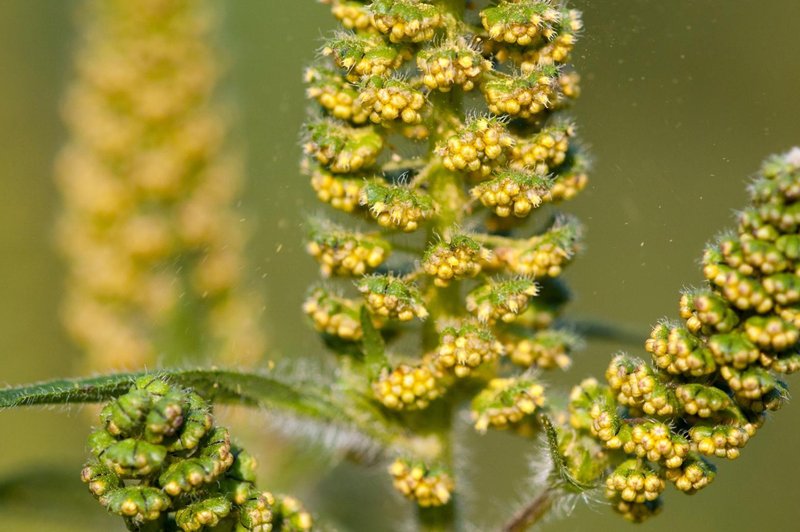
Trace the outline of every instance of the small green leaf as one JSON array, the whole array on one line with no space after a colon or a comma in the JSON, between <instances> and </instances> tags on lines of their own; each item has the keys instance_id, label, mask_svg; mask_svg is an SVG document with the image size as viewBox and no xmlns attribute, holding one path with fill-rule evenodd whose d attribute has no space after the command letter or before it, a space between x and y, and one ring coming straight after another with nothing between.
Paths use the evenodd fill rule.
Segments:
<instances>
[{"instance_id":1,"label":"small green leaf","mask_svg":"<svg viewBox=\"0 0 800 532\"><path fill-rule=\"evenodd\" d=\"M596 486L592 484L588 484L578 481L572 474L567 466L566 462L559 450L559 443L558 434L556 430L548 416L541 414L539 418L545 432L548 449L554 469L552 474L554 483L563 485L567 490L581 493L595 488Z\"/></svg>"},{"instance_id":2,"label":"small green leaf","mask_svg":"<svg viewBox=\"0 0 800 532\"><path fill-rule=\"evenodd\" d=\"M385 351L385 344L383 338L377 329L373 325L371 316L366 307L362 305L360 313L360 320L363 333L363 351L365 364L371 376L376 377L384 367L388 366L388 360Z\"/></svg>"}]
</instances>

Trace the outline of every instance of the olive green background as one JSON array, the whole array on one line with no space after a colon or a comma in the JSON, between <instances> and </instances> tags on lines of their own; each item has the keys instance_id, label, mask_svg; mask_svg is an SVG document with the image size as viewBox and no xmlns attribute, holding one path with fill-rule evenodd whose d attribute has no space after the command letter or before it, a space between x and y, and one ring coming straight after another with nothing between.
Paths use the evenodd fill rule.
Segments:
<instances>
[{"instance_id":1,"label":"olive green background","mask_svg":"<svg viewBox=\"0 0 800 532\"><path fill-rule=\"evenodd\" d=\"M732 211L745 202L744 184L764 156L800 144L800 41L797 37L800 5L796 0L745 1L741 0L575 0L574 5L584 11L587 30L574 59L583 76L583 96L572 113L596 161L588 190L564 208L577 214L589 227L586 251L566 274L577 296L569 310L572 316L600 318L625 325L645 339L650 324L665 315L676 316L679 289L702 281L697 262L705 241L730 224ZM51 170L54 154L66 135L57 115L59 96L69 78L73 3L59 0L1 0L0 5L0 375L0 383L16 384L72 374L77 354L57 323L64 266L54 251L52 224L59 205ZM334 24L326 8L311 0L230 0L226 5L224 52L231 64L225 93L240 108L238 139L247 146L250 176L242 207L254 231L250 257L254 289L266 294L268 327L276 356L319 356L323 349L305 324L299 309L306 287L316 279L316 267L301 249L305 213L322 210L297 168L300 152L297 132L306 113L301 72ZM76 409L0 411L0 530L118 530L121 522L106 517L76 478L85 455L86 416ZM721 463L717 481L705 491L688 498L668 488L664 513L639 528L646 531L744 531L777 527L794 530L800 520L797 485L800 468L800 407L791 403L765 426L737 461ZM318 453L314 449L291 459L306 461L301 473L261 479L265 487L294 490L316 511L360 531L404 529L407 509L392 492L382 471L310 460ZM492 530L511 506L526 499L524 467L537 445L503 434L477 438L464 428L466 450L459 458L476 489L465 501L470 530ZM572 515L544 526L547 531L634 530L599 503L579 504ZM642 354L641 347L592 343L567 374L552 376L553 385L566 386L603 371L611 354L622 348ZM282 459L264 444L261 461L267 465ZM251 412L251 425L262 426L265 415Z\"/></svg>"}]
</instances>

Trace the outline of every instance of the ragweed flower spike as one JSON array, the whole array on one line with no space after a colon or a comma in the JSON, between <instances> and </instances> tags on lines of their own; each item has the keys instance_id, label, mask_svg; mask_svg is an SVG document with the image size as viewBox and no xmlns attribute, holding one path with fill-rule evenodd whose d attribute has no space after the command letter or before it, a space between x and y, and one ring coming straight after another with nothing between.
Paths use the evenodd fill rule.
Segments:
<instances>
[{"instance_id":1,"label":"ragweed flower spike","mask_svg":"<svg viewBox=\"0 0 800 532\"><path fill-rule=\"evenodd\" d=\"M765 412L778 410L787 400L787 386L778 376L795 371L800 333L794 307L798 299L796 288L800 279L795 245L798 222L794 220L800 186L800 149L767 160L750 186L751 206L740 213L738 231L726 233L706 248L703 258L703 271L710 284L684 292L678 308L685 324L664 321L654 327L644 347L651 355L653 365L621 354L613 359L606 373L608 388L591 381L574 390L570 400L571 424L576 430L588 432L613 452L612 461L620 464L606 482L614 508L630 520L641 521L660 508L658 496L666 479L680 490L690 495L711 483L717 471L704 457L736 459L765 420Z\"/></svg>"},{"instance_id":2,"label":"ragweed flower spike","mask_svg":"<svg viewBox=\"0 0 800 532\"><path fill-rule=\"evenodd\" d=\"M230 364L254 364L261 356L265 340L259 326L260 302L256 294L245 294L241 277L245 239L236 206L242 174L240 157L226 146L228 115L214 102L222 66L211 44L219 18L214 2L166 0L116 1L84 0L80 11L81 39L76 58L76 72L62 107L69 137L56 162L56 175L64 204L58 227L58 240L67 260L68 276L63 318L68 332L85 353L84 364L91 370L134 369L177 360L191 353L201 359Z\"/></svg>"},{"instance_id":3,"label":"ragweed flower spike","mask_svg":"<svg viewBox=\"0 0 800 532\"><path fill-rule=\"evenodd\" d=\"M341 375L408 429L415 443L418 428L441 443L432 450L425 444L422 463L398 462L391 469L398 489L429 511L448 504L455 492L450 476L432 481L427 463L448 463L450 413L463 392L475 397L477 429L512 427L529 437L539 422L532 414L546 407L543 385L519 374L529 368L566 368L581 342L574 333L550 329L569 296L559 277L581 246L578 221L547 211L553 222L543 231L531 232L525 224L546 227L536 209L572 198L587 185L587 156L577 149L574 126L557 115L577 94L577 76L566 63L581 29L580 14L564 5L537 0L493 2L491 7L441 0L324 0L346 31L335 32L323 46L320 59L306 71L307 95L317 108L306 127L304 171L321 201L354 216L358 230L323 222L309 237L308 251L320 262L322 277L350 277L340 288L314 289L303 309L328 346L347 355ZM385 345L416 332L422 341ZM514 364L506 364L506 350Z\"/></svg>"},{"instance_id":4,"label":"ragweed flower spike","mask_svg":"<svg viewBox=\"0 0 800 532\"><path fill-rule=\"evenodd\" d=\"M164 529L171 520L183 532L217 528L258 531L277 530L311 530L312 518L293 497L276 497L255 487L255 458L232 443L227 429L215 425L209 403L192 391L175 386L156 376L143 376L134 381L129 391L106 405L101 412L102 427L89 436L89 446L93 457L81 473L81 478L101 505L110 512L121 515L130 529Z\"/></svg>"}]
</instances>

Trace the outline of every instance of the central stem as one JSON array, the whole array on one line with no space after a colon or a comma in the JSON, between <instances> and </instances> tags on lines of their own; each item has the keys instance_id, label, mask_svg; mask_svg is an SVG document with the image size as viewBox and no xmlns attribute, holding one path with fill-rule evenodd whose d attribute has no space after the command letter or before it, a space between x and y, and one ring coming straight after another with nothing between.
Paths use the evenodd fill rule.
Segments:
<instances>
[{"instance_id":1,"label":"central stem","mask_svg":"<svg viewBox=\"0 0 800 532\"><path fill-rule=\"evenodd\" d=\"M462 176L446 169L435 152L435 147L454 133L452 125L463 121L464 113L461 91L456 88L449 93L434 91L428 96L434 112L428 124L430 132L428 159L431 163L428 192L437 207L436 217L429 227L426 237L429 244L452 237L451 232L462 223L464 212L468 199L464 189ZM435 348L439 341L437 326L443 319L463 315L460 281L452 281L448 287L440 288L430 282L426 293L429 315L423 328L422 347L426 353ZM452 421L456 401L451 398L432 405L426 413L441 443L442 449L440 460L452 473L453 469ZM452 501L443 507L418 508L417 519L420 530L443 532L454 529L456 503ZM466 0L437 0L438 6L456 21L462 20L466 6ZM453 24L448 24L448 34L452 31Z\"/></svg>"}]
</instances>

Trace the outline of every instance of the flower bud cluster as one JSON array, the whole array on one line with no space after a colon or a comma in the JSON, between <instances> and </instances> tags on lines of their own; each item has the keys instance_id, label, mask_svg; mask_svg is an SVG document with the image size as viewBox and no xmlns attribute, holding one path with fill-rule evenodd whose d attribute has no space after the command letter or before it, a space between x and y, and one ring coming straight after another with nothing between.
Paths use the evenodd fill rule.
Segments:
<instances>
[{"instance_id":1,"label":"flower bud cluster","mask_svg":"<svg viewBox=\"0 0 800 532\"><path fill-rule=\"evenodd\" d=\"M458 40L435 47L423 49L417 55L417 66L422 76L422 81L428 89L449 92L453 86L459 86L465 91L471 91L474 87L476 78L485 72L491 69L491 63L482 57L480 53L463 40Z\"/></svg>"},{"instance_id":2,"label":"flower bud cluster","mask_svg":"<svg viewBox=\"0 0 800 532\"><path fill-rule=\"evenodd\" d=\"M181 530L193 531L222 526L244 530L264 531L273 530L311 530L312 518L292 497L276 497L255 487L255 458L231 443L228 430L215 425L209 403L193 391L177 387L155 375L137 378L129 391L106 405L101 412L102 427L89 436L89 446L94 458L82 469L81 478L89 490L106 509L123 517L128 527L135 529L157 525L164 527L170 517Z\"/></svg>"},{"instance_id":3,"label":"flower bud cluster","mask_svg":"<svg viewBox=\"0 0 800 532\"><path fill-rule=\"evenodd\" d=\"M480 286L468 294L466 301L466 310L474 314L479 321L492 324L498 320L507 323L515 321L518 316L524 312L528 305L529 299L538 294L538 287L531 279L520 278L518 279L503 280Z\"/></svg>"},{"instance_id":4,"label":"flower bud cluster","mask_svg":"<svg viewBox=\"0 0 800 532\"><path fill-rule=\"evenodd\" d=\"M550 107L558 99L559 82L559 69L554 66L544 65L521 77L505 76L499 76L483 85L483 90L490 112L499 115L506 115L528 119L535 117Z\"/></svg>"},{"instance_id":5,"label":"flower bud cluster","mask_svg":"<svg viewBox=\"0 0 800 532\"><path fill-rule=\"evenodd\" d=\"M606 480L606 495L611 501L614 509L629 521L640 522L651 515L656 513L660 507L659 496L665 487L664 480L641 460L631 459L620 464Z\"/></svg>"},{"instance_id":6,"label":"flower bud cluster","mask_svg":"<svg viewBox=\"0 0 800 532\"><path fill-rule=\"evenodd\" d=\"M308 86L306 93L308 97L315 100L335 118L347 121L357 125L367 123L370 113L362 107L357 89L349 84L345 79L334 70L322 67L309 67L305 73L305 81Z\"/></svg>"},{"instance_id":7,"label":"flower bud cluster","mask_svg":"<svg viewBox=\"0 0 800 532\"><path fill-rule=\"evenodd\" d=\"M380 226L410 232L415 231L421 222L431 217L434 212L434 203L428 195L410 188L399 185L388 185L376 182L364 185L359 195L359 203L368 209L370 214Z\"/></svg>"},{"instance_id":8,"label":"flower bud cluster","mask_svg":"<svg viewBox=\"0 0 800 532\"><path fill-rule=\"evenodd\" d=\"M85 365L93 371L139 368L197 351L197 345L174 341L183 335L168 329L181 316L193 316L180 326L204 333L208 350L197 355L229 363L254 363L262 354L265 339L259 325L260 298L244 293L242 285L244 234L236 208L242 174L240 157L225 144L229 120L214 100L221 69L211 42L219 16L211 1L143 0L134 3L85 0L81 10L81 40L76 55L75 74L62 109L70 139L59 154L55 171L64 206L58 222L58 239L68 266L67 295L62 314L69 333L86 354Z\"/></svg>"},{"instance_id":9,"label":"flower bud cluster","mask_svg":"<svg viewBox=\"0 0 800 532\"><path fill-rule=\"evenodd\" d=\"M445 168L452 171L464 171L481 178L489 176L493 170L503 163L503 155L514 143L514 139L508 132L503 120L490 117L479 117L469 120L462 129L437 148L437 153L441 156Z\"/></svg>"},{"instance_id":10,"label":"flower bud cluster","mask_svg":"<svg viewBox=\"0 0 800 532\"><path fill-rule=\"evenodd\" d=\"M325 278L332 275L343 276L360 276L374 269L384 262L389 252L388 243L377 237L373 236L350 233L338 227L323 223L319 223L318 227L313 228L306 250L320 263L320 272Z\"/></svg>"},{"instance_id":11,"label":"flower bud cluster","mask_svg":"<svg viewBox=\"0 0 800 532\"><path fill-rule=\"evenodd\" d=\"M541 174L547 174L560 166L566 161L568 152L570 148L570 139L575 136L574 126L568 122L558 122L544 128L538 133L526 139L516 139L510 153L510 164L512 168L519 169L529 168Z\"/></svg>"},{"instance_id":12,"label":"flower bud cluster","mask_svg":"<svg viewBox=\"0 0 800 532\"><path fill-rule=\"evenodd\" d=\"M371 182L364 178L359 178L342 177L307 159L303 163L304 171L311 175L311 185L316 193L319 200L347 213L353 212L360 204L362 197L362 190Z\"/></svg>"},{"instance_id":13,"label":"flower bud cluster","mask_svg":"<svg viewBox=\"0 0 800 532\"><path fill-rule=\"evenodd\" d=\"M561 13L552 7L551 2L544 0L529 2L516 2L512 0L502 0L497 6L485 9L481 12L481 21L490 38L495 41L524 46L530 45L543 38L551 28L560 22Z\"/></svg>"},{"instance_id":14,"label":"flower bud cluster","mask_svg":"<svg viewBox=\"0 0 800 532\"><path fill-rule=\"evenodd\" d=\"M607 449L622 451L616 460L625 460L607 480L608 494L618 511L628 518L639 522L660 506L657 497L665 479L672 481L679 490L691 494L706 486L715 478L715 470L703 456L735 459L764 422L766 412L781 409L788 396L787 387L778 374L796 371L800 330L792 306L797 303L800 271L795 237L800 221L794 219L800 187L800 148L766 161L750 188L752 206L740 213L737 233L727 233L706 249L703 259L704 273L710 284L703 288L684 292L680 301L680 314L686 326L665 321L655 326L644 348L652 355L653 367L640 360L621 355L614 358L606 374L607 389L593 380L574 389L570 401L570 421L575 430L591 432ZM643 478L649 478L660 489L645 490ZM629 485L627 479L637 467L635 486Z\"/></svg>"},{"instance_id":15,"label":"flower bud cluster","mask_svg":"<svg viewBox=\"0 0 800 532\"><path fill-rule=\"evenodd\" d=\"M503 335L502 339L508 358L515 364L524 368L554 369L552 368L568 369L572 362L570 355L582 345L581 340L574 334L564 330L552 329L546 329L517 336L516 331Z\"/></svg>"},{"instance_id":16,"label":"flower bud cluster","mask_svg":"<svg viewBox=\"0 0 800 532\"><path fill-rule=\"evenodd\" d=\"M320 287L313 290L307 298L303 305L303 310L312 321L316 330L322 333L339 338L346 341L357 341L361 339L363 334L359 313L360 305L356 302L334 294Z\"/></svg>"},{"instance_id":17,"label":"flower bud cluster","mask_svg":"<svg viewBox=\"0 0 800 532\"><path fill-rule=\"evenodd\" d=\"M325 224L311 235L308 251L321 262L323 277L356 278L339 292L314 289L303 308L329 347L348 360L341 371L355 382L367 374L370 384L361 387L379 407L403 413L390 416L411 429L428 425L433 433L442 432L445 416L416 413L437 400L444 411L453 408L447 390L458 387L475 397L475 417L477 429L510 427L528 435L538 422L531 414L546 407L543 387L520 368L566 368L580 343L574 334L549 328L570 296L558 278L580 248L580 226L575 220L556 214L546 230L533 232L525 226L543 227L535 211L544 204L571 199L587 185L587 157L578 150L573 125L556 116L578 94L577 76L566 63L581 29L580 14L564 5L538 0L457 3L422 0L325 0L347 31L334 34L324 45L318 62L306 72L307 96L318 104L318 112L306 128L304 170L320 200L376 228L348 230ZM453 486L426 482L427 468L406 463L392 471L400 490L423 506L448 504ZM409 332L420 332L421 341L397 343L404 348L422 344L419 353L394 353L389 343ZM347 290L360 292L364 305L354 302ZM502 357L507 349L512 364Z\"/></svg>"},{"instance_id":18,"label":"flower bud cluster","mask_svg":"<svg viewBox=\"0 0 800 532\"><path fill-rule=\"evenodd\" d=\"M369 8L374 26L382 33L387 35L391 43L408 42L417 43L433 39L436 29L443 23L443 17L438 8L432 5L423 3L416 0L374 0Z\"/></svg>"},{"instance_id":19,"label":"flower bud cluster","mask_svg":"<svg viewBox=\"0 0 800 532\"><path fill-rule=\"evenodd\" d=\"M502 344L495 338L490 329L477 324L468 322L458 327L448 327L442 331L440 342L435 355L435 363L443 369L451 371L458 377L465 377L470 375L473 370L483 364L491 361L503 354Z\"/></svg>"},{"instance_id":20,"label":"flower bud cluster","mask_svg":"<svg viewBox=\"0 0 800 532\"><path fill-rule=\"evenodd\" d=\"M389 472L393 479L395 489L408 498L413 500L422 507L441 506L447 504L451 498L454 487L454 483L451 476L444 470L438 467L430 467L424 463L401 459L397 459L389 466Z\"/></svg>"},{"instance_id":21,"label":"flower bud cluster","mask_svg":"<svg viewBox=\"0 0 800 532\"><path fill-rule=\"evenodd\" d=\"M415 286L401 279L388 276L375 275L362 278L357 284L358 289L364 297L368 309L375 316L401 321L409 321L416 317L423 320L428 316L428 312L424 305L421 295Z\"/></svg>"},{"instance_id":22,"label":"flower bud cluster","mask_svg":"<svg viewBox=\"0 0 800 532\"><path fill-rule=\"evenodd\" d=\"M486 432L489 426L499 429L503 429L520 424L524 418L531 415L545 404L544 387L532 379L524 377L515 377L511 378L496 378L491 380L486 388L476 395L472 402L471 411L476 430L482 433Z\"/></svg>"},{"instance_id":23,"label":"flower bud cluster","mask_svg":"<svg viewBox=\"0 0 800 532\"><path fill-rule=\"evenodd\" d=\"M319 0L323 3L330 4L332 15L339 20L343 27L350 30L364 31L368 31L373 28L371 16L365 4L359 0Z\"/></svg>"},{"instance_id":24,"label":"flower bud cluster","mask_svg":"<svg viewBox=\"0 0 800 532\"><path fill-rule=\"evenodd\" d=\"M491 260L492 253L470 237L463 235L456 235L447 241L443 241L433 244L428 248L423 256L422 266L425 272L433 277L435 286L444 287L449 285L451 281L474 277L482 271L482 264Z\"/></svg>"},{"instance_id":25,"label":"flower bud cluster","mask_svg":"<svg viewBox=\"0 0 800 532\"><path fill-rule=\"evenodd\" d=\"M581 239L582 227L575 217L558 217L555 222L548 230L525 241L519 241L508 247L499 247L494 250L498 258L510 272L520 275L530 276L537 279L545 277L559 277L563 269L578 252Z\"/></svg>"},{"instance_id":26,"label":"flower bud cluster","mask_svg":"<svg viewBox=\"0 0 800 532\"><path fill-rule=\"evenodd\" d=\"M386 124L397 119L406 124L419 124L422 120L421 111L425 105L425 95L408 83L397 79L388 79L381 77L371 77L365 83L359 95L358 102L362 109L369 113L369 119L375 124Z\"/></svg>"},{"instance_id":27,"label":"flower bud cluster","mask_svg":"<svg viewBox=\"0 0 800 532\"><path fill-rule=\"evenodd\" d=\"M443 375L436 362L430 357L424 357L421 362L415 365L401 364L391 370L385 369L373 384L373 390L377 399L387 408L394 410L406 410L423 409L444 393L444 387L441 382Z\"/></svg>"},{"instance_id":28,"label":"flower bud cluster","mask_svg":"<svg viewBox=\"0 0 800 532\"><path fill-rule=\"evenodd\" d=\"M486 207L492 209L497 216L505 218L511 215L522 218L544 202L551 200L550 191L553 182L545 176L528 171L507 170L499 173L495 178L481 183L470 190L472 197L479 200Z\"/></svg>"},{"instance_id":29,"label":"flower bud cluster","mask_svg":"<svg viewBox=\"0 0 800 532\"><path fill-rule=\"evenodd\" d=\"M353 128L324 120L308 125L308 140L304 146L304 150L306 154L313 157L321 164L333 173L344 174L370 167L374 162L383 145L383 139L371 128Z\"/></svg>"}]
</instances>

